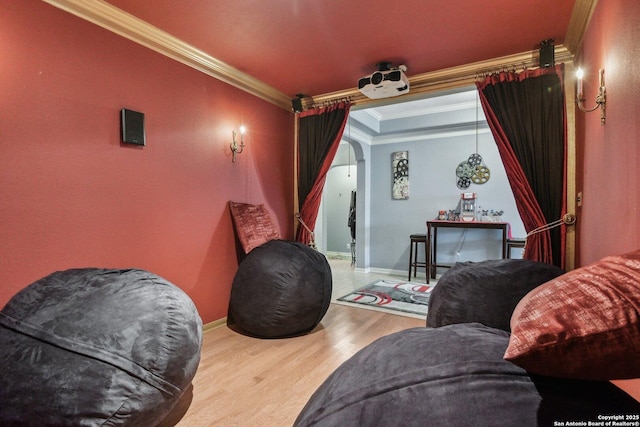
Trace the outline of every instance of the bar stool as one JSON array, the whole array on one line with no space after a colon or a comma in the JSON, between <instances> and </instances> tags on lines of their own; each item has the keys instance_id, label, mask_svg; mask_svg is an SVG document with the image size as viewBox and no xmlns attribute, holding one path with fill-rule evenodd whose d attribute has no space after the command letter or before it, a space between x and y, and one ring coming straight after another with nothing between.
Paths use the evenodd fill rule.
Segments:
<instances>
[{"instance_id":1,"label":"bar stool","mask_svg":"<svg viewBox=\"0 0 640 427\"><path fill-rule=\"evenodd\" d=\"M524 249L525 248L526 240L525 238L513 238L511 237L507 239L506 244L506 258L509 259L511 258L511 250L514 248L520 248Z\"/></svg>"},{"instance_id":2,"label":"bar stool","mask_svg":"<svg viewBox=\"0 0 640 427\"><path fill-rule=\"evenodd\" d=\"M426 259L425 262L418 261L418 245L421 243L425 245L425 254L426 252L426 234L410 234L410 258L408 278L409 282L411 279L411 272L413 267L413 277L416 277L418 267L426 269Z\"/></svg>"}]
</instances>

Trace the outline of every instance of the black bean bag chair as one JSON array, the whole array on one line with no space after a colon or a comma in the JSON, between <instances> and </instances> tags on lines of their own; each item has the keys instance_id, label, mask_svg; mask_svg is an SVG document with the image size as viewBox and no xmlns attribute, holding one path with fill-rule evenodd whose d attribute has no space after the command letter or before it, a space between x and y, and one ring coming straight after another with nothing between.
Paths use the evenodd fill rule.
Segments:
<instances>
[{"instance_id":1,"label":"black bean bag chair","mask_svg":"<svg viewBox=\"0 0 640 427\"><path fill-rule=\"evenodd\" d=\"M334 371L312 396L295 421L294 426L421 426L440 427L463 426L511 426L526 427L553 426L554 422L577 421L599 421L604 414L638 414L640 403L607 381L582 381L529 375L525 370L503 359L509 340L508 332L475 323L444 326L439 328L414 328L389 335L376 341L357 353Z\"/></svg>"},{"instance_id":2,"label":"black bean bag chair","mask_svg":"<svg viewBox=\"0 0 640 427\"><path fill-rule=\"evenodd\" d=\"M462 262L456 264L442 275L432 292L429 303L426 325L430 327L437 327L459 323L476 322L510 332L510 318L518 302L530 291L540 285L565 273L561 268L545 263L519 259L503 259L478 262Z\"/></svg>"},{"instance_id":3,"label":"black bean bag chair","mask_svg":"<svg viewBox=\"0 0 640 427\"><path fill-rule=\"evenodd\" d=\"M293 336L307 333L317 326L327 311L331 300L332 284L331 268L323 254L301 243L283 240L272 240L251 250L240 264L233 281L228 313L228 326L241 333L260 338L277 338Z\"/></svg>"},{"instance_id":4,"label":"black bean bag chair","mask_svg":"<svg viewBox=\"0 0 640 427\"><path fill-rule=\"evenodd\" d=\"M0 425L58 426L73 425L104 425L157 426L169 413L189 386L199 364L202 339L202 322L192 301L183 291L160 277L142 270L75 269L54 273L28 286L13 297L0 313Z\"/></svg>"}]
</instances>

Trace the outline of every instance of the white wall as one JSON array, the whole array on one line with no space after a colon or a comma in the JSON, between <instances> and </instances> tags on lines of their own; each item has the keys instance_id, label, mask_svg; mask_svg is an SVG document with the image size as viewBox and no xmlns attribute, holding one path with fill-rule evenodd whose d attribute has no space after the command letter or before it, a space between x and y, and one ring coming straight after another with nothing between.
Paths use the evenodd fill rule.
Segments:
<instances>
[{"instance_id":1,"label":"white wall","mask_svg":"<svg viewBox=\"0 0 640 427\"><path fill-rule=\"evenodd\" d=\"M478 203L483 209L504 210L503 220L511 223L514 236L524 236L524 229L495 144L490 133L486 131L478 136L478 152L491 172L490 181L481 185L473 184L464 191L457 187L456 169L460 162L467 160L470 154L475 153L476 135L444 137L435 139L372 146L371 153L372 174L371 185L372 191L370 208L371 216L370 229L371 267L394 271L407 271L409 260L409 235L415 233L426 233L426 221L437 217L439 210L456 209L463 191L478 193ZM486 259L496 259L501 257L501 232L494 230L475 230L441 229L438 233L438 262L475 261ZM391 152L409 150L409 175L410 187L408 200L393 200L391 196L392 171L391 166Z\"/></svg>"},{"instance_id":2,"label":"white wall","mask_svg":"<svg viewBox=\"0 0 640 427\"><path fill-rule=\"evenodd\" d=\"M323 198L325 223L326 247L326 252L350 253L351 234L348 225L348 216L350 208L351 196L351 191L356 190L357 166L343 165L330 168L328 173Z\"/></svg>"}]
</instances>

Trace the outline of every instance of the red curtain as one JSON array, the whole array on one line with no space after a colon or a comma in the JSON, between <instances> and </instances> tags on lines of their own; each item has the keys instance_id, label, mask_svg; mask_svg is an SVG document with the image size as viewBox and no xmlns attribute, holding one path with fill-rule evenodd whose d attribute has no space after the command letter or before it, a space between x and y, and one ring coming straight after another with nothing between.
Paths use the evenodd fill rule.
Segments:
<instances>
[{"instance_id":1,"label":"red curtain","mask_svg":"<svg viewBox=\"0 0 640 427\"><path fill-rule=\"evenodd\" d=\"M300 113L299 118L298 183L298 196L301 204L300 213L300 219L312 231L314 230L327 173L332 163L338 148L348 117L350 106L349 102L339 102L329 106ZM297 228L296 240L309 245L312 241L312 235L303 225Z\"/></svg>"},{"instance_id":2,"label":"red curtain","mask_svg":"<svg viewBox=\"0 0 640 427\"><path fill-rule=\"evenodd\" d=\"M527 233L558 219L566 212L566 113L564 106L563 65L518 73L504 72L489 76L477 85L481 102L490 128L497 144L518 209ZM527 238L525 258L564 267L566 229L563 227L532 234Z\"/></svg>"}]
</instances>

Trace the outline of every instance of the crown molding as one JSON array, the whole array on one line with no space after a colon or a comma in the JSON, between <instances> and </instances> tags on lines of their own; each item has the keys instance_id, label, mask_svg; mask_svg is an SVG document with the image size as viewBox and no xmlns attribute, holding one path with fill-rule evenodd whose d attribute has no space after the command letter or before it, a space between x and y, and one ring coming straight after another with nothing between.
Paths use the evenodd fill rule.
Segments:
<instances>
[{"instance_id":1,"label":"crown molding","mask_svg":"<svg viewBox=\"0 0 640 427\"><path fill-rule=\"evenodd\" d=\"M486 124L479 128L474 124L462 124L464 125L448 126L439 128L424 130L418 130L410 132L396 132L387 134L370 136L369 141L369 145L373 146L389 144L396 144L402 142L423 141L436 139L453 138L468 136L475 136L483 134L490 134L490 129Z\"/></svg>"},{"instance_id":2,"label":"crown molding","mask_svg":"<svg viewBox=\"0 0 640 427\"><path fill-rule=\"evenodd\" d=\"M432 114L436 114L457 111L477 108L477 104L475 100L473 101L452 103L424 108L413 108L394 113L389 113L385 112L384 117L378 113L376 109L366 109L366 114L370 115L372 118L378 121L383 121L400 119L404 119L412 117L418 117Z\"/></svg>"},{"instance_id":3,"label":"crown molding","mask_svg":"<svg viewBox=\"0 0 640 427\"><path fill-rule=\"evenodd\" d=\"M564 43L569 51L575 56L578 55L579 48L581 48L584 34L589 24L597 4L597 0L576 0L572 13Z\"/></svg>"},{"instance_id":4,"label":"crown molding","mask_svg":"<svg viewBox=\"0 0 640 427\"><path fill-rule=\"evenodd\" d=\"M291 102L288 96L263 82L211 56L205 52L150 24L104 1L90 0L42 0L53 6L86 20L166 56L222 81L251 94L283 108L291 111Z\"/></svg>"}]
</instances>

